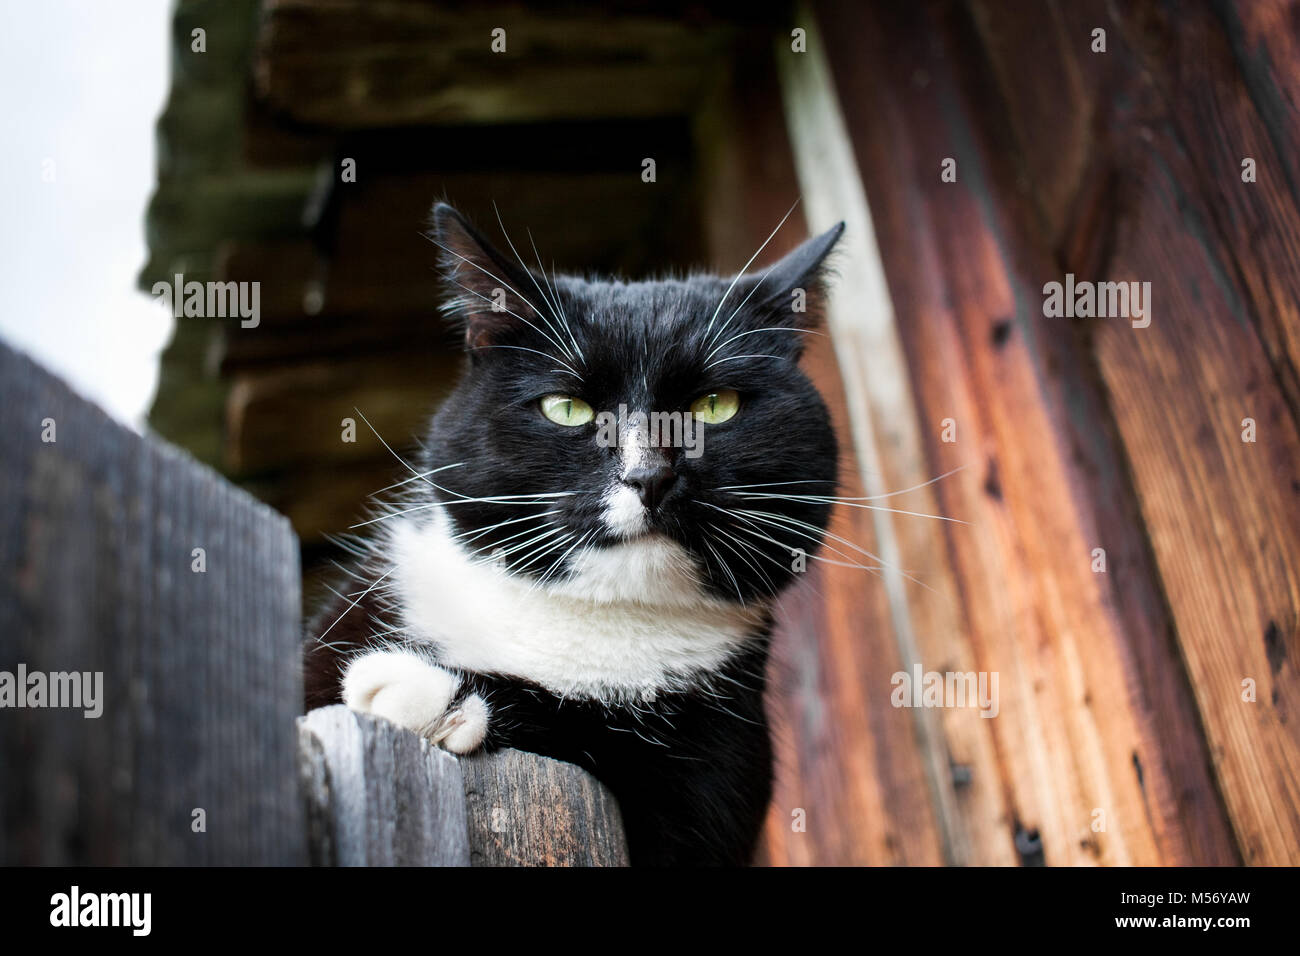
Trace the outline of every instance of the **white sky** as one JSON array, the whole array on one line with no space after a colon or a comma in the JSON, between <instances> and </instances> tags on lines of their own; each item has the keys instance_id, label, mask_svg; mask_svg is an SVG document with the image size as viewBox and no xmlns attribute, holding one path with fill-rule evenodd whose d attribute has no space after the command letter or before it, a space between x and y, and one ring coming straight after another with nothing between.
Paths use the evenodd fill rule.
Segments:
<instances>
[{"instance_id":1,"label":"white sky","mask_svg":"<svg viewBox=\"0 0 1300 956\"><path fill-rule=\"evenodd\" d=\"M155 180L154 126L169 84L169 0L1 0L0 5L0 89L4 90L0 145L0 291L0 337L34 357L117 418L138 427L157 387L157 354L171 335L172 318L160 304L134 286L146 258L142 217ZM47 158L54 162L54 183L41 179Z\"/></svg>"}]
</instances>

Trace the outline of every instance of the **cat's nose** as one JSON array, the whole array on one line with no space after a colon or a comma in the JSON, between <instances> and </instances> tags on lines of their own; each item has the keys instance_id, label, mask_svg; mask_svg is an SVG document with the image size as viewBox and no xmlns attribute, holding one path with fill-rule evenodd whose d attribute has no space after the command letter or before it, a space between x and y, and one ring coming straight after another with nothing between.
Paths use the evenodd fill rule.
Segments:
<instances>
[{"instance_id":1,"label":"cat's nose","mask_svg":"<svg viewBox=\"0 0 1300 956\"><path fill-rule=\"evenodd\" d=\"M666 464L659 464L650 466L633 468L622 480L637 491L641 501L649 510L654 511L672 485L676 477L674 470Z\"/></svg>"}]
</instances>

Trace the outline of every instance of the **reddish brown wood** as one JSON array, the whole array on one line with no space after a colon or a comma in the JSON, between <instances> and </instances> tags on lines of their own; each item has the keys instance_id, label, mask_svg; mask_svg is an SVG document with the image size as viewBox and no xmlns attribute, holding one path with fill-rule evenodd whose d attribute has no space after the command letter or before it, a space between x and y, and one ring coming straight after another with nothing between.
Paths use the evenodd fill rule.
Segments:
<instances>
[{"instance_id":1,"label":"reddish brown wood","mask_svg":"<svg viewBox=\"0 0 1300 956\"><path fill-rule=\"evenodd\" d=\"M930 441L934 472L965 464L961 479L940 485L942 509L973 524L948 531L969 639L982 669L999 671L1003 709L993 724L1010 817L1005 824L1029 847L1038 836L1046 863L1229 862L1235 855L1205 756L1180 661L1166 641L1169 625L1141 534L1122 520L1135 512L1121 450L1108 435L1105 399L1087 379L1088 361L1070 330L1043 319L1041 285L1059 273L1044 237L1063 215L1076 173L1055 174L1040 197L1026 186L1048 162L1042 148L1026 162L1006 147L1016 125L1056 115L1033 97L1060 97L1057 87L1017 91L1037 108L1012 110L994 94L971 18L943 3L889 12L836 3L819 7L839 87L878 228L893 295ZM960 436L955 446L939 440L939 421L955 418ZM942 183L938 172L945 156L957 159L958 183ZM1091 550L1107 547L1108 574L1091 572ZM1036 36L1050 43L1058 28L1029 18ZM1059 124L1075 130L1069 91ZM1092 830L1096 810L1106 813L1107 830ZM1078 131L1052 143L1083 142Z\"/></svg>"},{"instance_id":2,"label":"reddish brown wood","mask_svg":"<svg viewBox=\"0 0 1300 956\"><path fill-rule=\"evenodd\" d=\"M786 865L907 864L935 865L944 862L941 841L909 711L891 707L889 677L901 666L884 592L868 572L831 565L815 565L807 580L783 602L775 643L769 709L773 721L778 763L777 785L767 824L763 862ZM740 268L799 197L782 117L765 106L778 98L769 50L764 46L743 58L736 72L744 81L715 91L715 99L701 117L708 232L715 259L723 270ZM828 399L842 443L843 494L862 495L838 371L828 338L812 337L805 365ZM872 551L874 544L869 512L840 509L834 517L831 532ZM806 236L806 226L796 212L755 267L778 257Z\"/></svg>"},{"instance_id":3,"label":"reddish brown wood","mask_svg":"<svg viewBox=\"0 0 1300 956\"><path fill-rule=\"evenodd\" d=\"M1300 216L1296 188L1296 146L1300 125L1296 102L1298 4L1223 2L1172 9L1158 3L1060 5L1061 15L1079 31L1099 22L1110 30L1111 50L1105 58L1074 53L1079 70L1111 75L1106 84L1123 92L1099 103L1092 165L1106 189L1082 189L1064 248L1066 266L1106 278L1151 280L1157 310L1150 329L1135 330L1113 321L1096 324L1095 354L1131 468L1137 497L1240 851L1247 862L1295 862L1300 810L1297 768L1300 738L1287 724L1298 688L1287 667L1298 647L1300 541L1295 506L1299 460L1297 369ZM1241 441L1241 419L1249 415L1261 424L1256 444ZM1258 702L1243 702L1241 681L1257 682ZM1255 160L1256 182L1242 181L1242 160ZM1041 124L1025 133L1039 140L1051 138Z\"/></svg>"}]
</instances>

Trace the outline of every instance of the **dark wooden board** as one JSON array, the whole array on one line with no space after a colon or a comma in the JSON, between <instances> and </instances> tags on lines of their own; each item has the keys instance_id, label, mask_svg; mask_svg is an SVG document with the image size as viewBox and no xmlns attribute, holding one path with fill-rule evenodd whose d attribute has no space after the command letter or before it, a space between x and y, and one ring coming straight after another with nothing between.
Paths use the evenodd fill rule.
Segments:
<instances>
[{"instance_id":1,"label":"dark wooden board","mask_svg":"<svg viewBox=\"0 0 1300 956\"><path fill-rule=\"evenodd\" d=\"M596 18L580 10L557 8L542 15L513 3L479 3L455 8L423 3L319 2L315 0L274 0L265 5L255 62L258 91L276 108L305 123L358 128L411 124L670 115L687 111L723 58L732 29L700 7L687 21L631 10ZM493 30L505 30L506 49L493 52Z\"/></svg>"},{"instance_id":2,"label":"dark wooden board","mask_svg":"<svg viewBox=\"0 0 1300 956\"><path fill-rule=\"evenodd\" d=\"M6 437L0 483L0 670L14 672L20 662L33 671L103 672L103 713L96 720L70 709L0 709L0 862L12 864L296 864L305 861L302 809L296 784L294 718L300 699L298 546L284 519L182 453L128 431L21 354L0 344L0 427ZM205 548L206 572L192 571L192 549ZM44 419L54 420L56 442L42 442ZM192 830L197 809L204 810L206 833Z\"/></svg>"}]
</instances>

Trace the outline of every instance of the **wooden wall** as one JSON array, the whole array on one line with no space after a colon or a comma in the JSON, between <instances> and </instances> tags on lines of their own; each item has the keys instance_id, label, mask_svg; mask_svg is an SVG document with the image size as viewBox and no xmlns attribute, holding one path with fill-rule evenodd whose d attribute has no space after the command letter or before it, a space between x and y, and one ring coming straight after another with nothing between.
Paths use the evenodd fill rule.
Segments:
<instances>
[{"instance_id":1,"label":"wooden wall","mask_svg":"<svg viewBox=\"0 0 1300 956\"><path fill-rule=\"evenodd\" d=\"M911 625L926 669L998 671L1002 708L985 729L942 716L940 736L919 717L911 734L883 735L867 721L841 723L844 738L828 766L874 760L883 739L896 747L889 761L905 802L929 803L933 817L912 811L909 839L878 846L873 819L840 820L833 844L780 832L786 859L930 862L1004 862L1010 846L1023 864L1295 863L1300 852L1300 743L1294 722L1300 528L1295 370L1296 237L1300 229L1290 142L1300 122L1290 99L1294 4L1166 5L944 3L873 5L818 3L815 21L874 224L930 477L963 467L925 499L968 523L900 533L905 565L940 591L910 593ZM1081 279L1152 282L1152 325L1139 330L1123 319L1075 320L1043 316L1043 285L1073 272ZM822 609L856 620L856 647L819 631L821 681L855 667L876 643L871 630L899 630L899 615L848 610L862 599L852 592ZM888 653L856 683L825 696L825 711L887 696ZM908 424L876 414L876 448L908 448ZM951 771L922 786L915 765L935 766L932 748L948 752ZM869 384L847 404L879 413L880 398ZM818 754L813 721L805 722L802 754ZM1242 183L1241 159L1255 157L1259 181ZM1107 30L1107 53L1089 50L1095 26ZM941 181L944 159L956 159L957 182ZM1256 420L1257 441L1241 440L1245 417ZM943 419L953 419L957 441L943 441ZM1094 548L1106 551L1105 573L1095 570Z\"/></svg>"}]
</instances>

